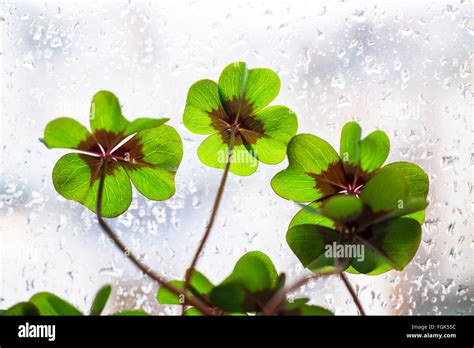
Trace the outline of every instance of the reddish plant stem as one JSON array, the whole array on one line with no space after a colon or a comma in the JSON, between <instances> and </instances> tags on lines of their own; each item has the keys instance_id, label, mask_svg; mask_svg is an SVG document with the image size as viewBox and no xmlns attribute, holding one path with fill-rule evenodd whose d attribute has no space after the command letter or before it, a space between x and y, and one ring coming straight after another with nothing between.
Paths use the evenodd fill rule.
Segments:
<instances>
[{"instance_id":1,"label":"reddish plant stem","mask_svg":"<svg viewBox=\"0 0 474 348\"><path fill-rule=\"evenodd\" d=\"M183 288L186 293L189 289L189 287L192 274L198 261L200 255L208 239L216 218L217 214L223 195L231 163L232 153L234 148L235 142L236 129L232 128L231 130L229 143L225 166L222 178L221 179L208 223L205 232L195 253L192 260L191 264L186 273L185 278L185 282ZM183 304L182 309L182 314L184 314L185 308L185 304Z\"/></svg>"},{"instance_id":2,"label":"reddish plant stem","mask_svg":"<svg viewBox=\"0 0 474 348\"><path fill-rule=\"evenodd\" d=\"M108 163L108 158L103 158L103 162L101 170L101 175L99 184L96 209L96 213L100 226L123 254L127 256L130 261L145 274L159 284L159 285L180 298L184 296L184 302L195 307L204 314L209 315L213 315L213 312L209 310L207 305L200 300L192 296L189 296L183 291L170 284L158 274L145 265L128 249L102 217L101 208L104 184Z\"/></svg>"},{"instance_id":3,"label":"reddish plant stem","mask_svg":"<svg viewBox=\"0 0 474 348\"><path fill-rule=\"evenodd\" d=\"M283 303L285 302L287 295L297 290L304 285L310 281L324 276L333 275L340 273L340 270L336 270L332 272L323 272L305 277L301 279L296 282L286 290L280 291L276 294L269 300L265 306L262 311L264 315L275 315Z\"/></svg>"},{"instance_id":4,"label":"reddish plant stem","mask_svg":"<svg viewBox=\"0 0 474 348\"><path fill-rule=\"evenodd\" d=\"M359 300L355 291L351 284L343 272L341 272L340 275L340 277L344 283L350 294L354 302L358 309L361 316L366 316L366 314L361 304L360 300Z\"/></svg>"},{"instance_id":5,"label":"reddish plant stem","mask_svg":"<svg viewBox=\"0 0 474 348\"><path fill-rule=\"evenodd\" d=\"M360 315L365 316L366 314L354 290L349 281L342 270L340 268L330 272L323 272L305 277L299 280L286 290L281 291L276 294L268 302L265 306L262 311L264 315L275 315L286 299L287 295L297 290L304 285L310 281L324 276L335 275L339 274L355 303L360 313Z\"/></svg>"}]
</instances>

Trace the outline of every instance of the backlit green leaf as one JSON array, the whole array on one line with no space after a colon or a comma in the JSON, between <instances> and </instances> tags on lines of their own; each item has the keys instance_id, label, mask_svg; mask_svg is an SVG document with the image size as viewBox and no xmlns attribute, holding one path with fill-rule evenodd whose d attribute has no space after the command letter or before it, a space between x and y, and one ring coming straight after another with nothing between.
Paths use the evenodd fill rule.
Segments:
<instances>
[{"instance_id":1,"label":"backlit green leaf","mask_svg":"<svg viewBox=\"0 0 474 348\"><path fill-rule=\"evenodd\" d=\"M398 174L395 171L388 170L380 172L370 179L368 183L364 187L360 196L363 202L369 206L373 212L377 213L380 212L389 212L396 209L404 203L407 193L407 186L403 177Z\"/></svg>"},{"instance_id":2,"label":"backlit green leaf","mask_svg":"<svg viewBox=\"0 0 474 348\"><path fill-rule=\"evenodd\" d=\"M188 91L185 110L183 116L184 125L192 132L198 134L213 134L216 130L212 125L211 111L223 109L219 97L218 84L210 80L200 80L193 84Z\"/></svg>"},{"instance_id":3,"label":"backlit green leaf","mask_svg":"<svg viewBox=\"0 0 474 348\"><path fill-rule=\"evenodd\" d=\"M203 316L203 315L199 310L194 307L192 307L188 309L184 312L185 317L186 316Z\"/></svg>"},{"instance_id":4,"label":"backlit green leaf","mask_svg":"<svg viewBox=\"0 0 474 348\"><path fill-rule=\"evenodd\" d=\"M275 164L279 163L285 158L286 154L287 144L296 133L298 124L296 116L293 111L286 107L282 106L270 106L255 114L255 119L259 121L263 124L263 136L258 138L257 139L255 144L249 144L247 148L252 150L259 161L268 164Z\"/></svg>"},{"instance_id":5,"label":"backlit green leaf","mask_svg":"<svg viewBox=\"0 0 474 348\"><path fill-rule=\"evenodd\" d=\"M289 164L288 168L283 171L278 173L272 180L271 185L275 192L282 197L291 200L299 202L306 202L316 200L336 193L345 189L345 181L343 168L339 156L329 143L313 135L307 134L301 134L292 138L288 146L287 152Z\"/></svg>"},{"instance_id":6,"label":"backlit green leaf","mask_svg":"<svg viewBox=\"0 0 474 348\"><path fill-rule=\"evenodd\" d=\"M174 128L164 125L158 127L144 130L138 132L136 136L140 145L142 154L141 161L145 165L131 163L131 166L125 166L126 171L138 191L146 197L153 200L164 200L169 198L175 193L174 177L183 156L182 143L181 138Z\"/></svg>"},{"instance_id":7,"label":"backlit green leaf","mask_svg":"<svg viewBox=\"0 0 474 348\"><path fill-rule=\"evenodd\" d=\"M341 133L340 148L340 155L343 162L355 166L359 166L360 156L360 148L361 128L357 122L349 122L344 125Z\"/></svg>"},{"instance_id":8,"label":"backlit green leaf","mask_svg":"<svg viewBox=\"0 0 474 348\"><path fill-rule=\"evenodd\" d=\"M366 137L360 141L360 164L363 171L367 173L371 173L380 168L387 158L390 150L390 142L388 136L382 131L378 130L371 133Z\"/></svg>"},{"instance_id":9,"label":"backlit green leaf","mask_svg":"<svg viewBox=\"0 0 474 348\"><path fill-rule=\"evenodd\" d=\"M257 251L253 251L245 254L238 260L230 276L225 279L221 284L237 284L251 292L255 292L261 290L270 289L276 286L278 278L278 274L272 262L268 256L261 252Z\"/></svg>"},{"instance_id":10,"label":"backlit green leaf","mask_svg":"<svg viewBox=\"0 0 474 348\"><path fill-rule=\"evenodd\" d=\"M413 259L418 249L421 239L421 226L416 220L408 218L402 218L384 222L376 225L371 228L371 234L366 243L365 252L365 261L352 260L352 266L359 272L371 275L375 275L383 273L394 268L400 271Z\"/></svg>"},{"instance_id":11,"label":"backlit green leaf","mask_svg":"<svg viewBox=\"0 0 474 348\"><path fill-rule=\"evenodd\" d=\"M363 208L361 200L351 195L338 195L327 200L321 210L322 214L327 217L334 221L339 222L347 222L355 220L362 212Z\"/></svg>"},{"instance_id":12,"label":"backlit green leaf","mask_svg":"<svg viewBox=\"0 0 474 348\"><path fill-rule=\"evenodd\" d=\"M351 261L351 266L346 271L350 273L358 274L360 273L368 275L378 275L384 273L393 269L393 263L384 255L382 251L375 248L368 243L355 243L358 247L362 247L364 251L363 256L363 260L359 258L353 258Z\"/></svg>"},{"instance_id":13,"label":"backlit green leaf","mask_svg":"<svg viewBox=\"0 0 474 348\"><path fill-rule=\"evenodd\" d=\"M0 313L0 316L39 316L40 314L37 308L34 304L27 302L21 302L12 306L6 310Z\"/></svg>"},{"instance_id":14,"label":"backlit green leaf","mask_svg":"<svg viewBox=\"0 0 474 348\"><path fill-rule=\"evenodd\" d=\"M140 131L152 128L158 127L164 124L168 121L169 121L169 118L163 118L159 119L151 118L139 118L134 120L128 124L124 131L124 136L127 136Z\"/></svg>"},{"instance_id":15,"label":"backlit green leaf","mask_svg":"<svg viewBox=\"0 0 474 348\"><path fill-rule=\"evenodd\" d=\"M228 145L223 142L220 134L216 133L205 139L198 149L198 156L201 161L208 166L221 169L225 168L228 152ZM247 149L244 145L239 145L234 147L231 159L230 172L242 176L247 176L252 174L258 169L258 161Z\"/></svg>"},{"instance_id":16,"label":"backlit green leaf","mask_svg":"<svg viewBox=\"0 0 474 348\"><path fill-rule=\"evenodd\" d=\"M241 286L237 284L222 284L217 286L211 291L210 296L210 300L212 304L227 312L238 312L243 310L242 305L246 297L246 292Z\"/></svg>"},{"instance_id":17,"label":"backlit green leaf","mask_svg":"<svg viewBox=\"0 0 474 348\"><path fill-rule=\"evenodd\" d=\"M326 246L331 245L339 240L339 233L332 229L326 227L315 225L298 225L289 229L286 236L287 243L303 265L305 267L315 272L335 270L336 264L336 257L326 257L325 252Z\"/></svg>"},{"instance_id":18,"label":"backlit green leaf","mask_svg":"<svg viewBox=\"0 0 474 348\"><path fill-rule=\"evenodd\" d=\"M429 180L428 176L420 167L415 164L407 162L396 162L387 165L382 168L381 171L388 170L393 170L403 177L407 186L407 200L410 201L422 202L426 201L429 189ZM421 208L418 212L411 213L407 216L416 220L421 224L424 222L424 208Z\"/></svg>"},{"instance_id":19,"label":"backlit green leaf","mask_svg":"<svg viewBox=\"0 0 474 348\"><path fill-rule=\"evenodd\" d=\"M90 315L97 316L101 314L106 305L111 293L112 289L111 285L106 285L99 290L96 295L91 306L90 313Z\"/></svg>"},{"instance_id":20,"label":"backlit green leaf","mask_svg":"<svg viewBox=\"0 0 474 348\"><path fill-rule=\"evenodd\" d=\"M218 85L218 89L221 101L229 101L233 99L240 99L244 94L245 86L247 85L247 81L249 72L247 68L245 63L241 62L237 62L227 65L223 70L219 78Z\"/></svg>"},{"instance_id":21,"label":"backlit green leaf","mask_svg":"<svg viewBox=\"0 0 474 348\"><path fill-rule=\"evenodd\" d=\"M369 239L372 245L379 247L388 258L397 266L397 270L402 270L411 260L415 255L421 240L421 226L417 221L409 218L401 218L375 226L373 230L373 237Z\"/></svg>"},{"instance_id":22,"label":"backlit green leaf","mask_svg":"<svg viewBox=\"0 0 474 348\"><path fill-rule=\"evenodd\" d=\"M91 156L73 153L65 155L57 162L53 170L53 183L56 190L64 197L81 203L94 212L96 211L96 206L100 172L100 159ZM117 166L114 168L110 168L109 174L105 177L103 198L102 203L102 214L106 217L113 217L121 214L127 209L130 204L132 196L130 181L123 167Z\"/></svg>"},{"instance_id":23,"label":"backlit green leaf","mask_svg":"<svg viewBox=\"0 0 474 348\"><path fill-rule=\"evenodd\" d=\"M157 294L157 299L160 304L182 304L184 300L184 297L181 301L180 297L171 292L165 288L164 287L160 287ZM184 281L176 280L172 281L170 281L169 284L179 289L183 289L184 287ZM187 295L191 295L191 291L188 291Z\"/></svg>"},{"instance_id":24,"label":"backlit green leaf","mask_svg":"<svg viewBox=\"0 0 474 348\"><path fill-rule=\"evenodd\" d=\"M129 122L124 117L122 114L119 102L116 96L112 93L108 91L100 91L94 95L91 105L90 114L90 123L92 131L95 132L98 130L106 130L116 134L121 132L125 129Z\"/></svg>"},{"instance_id":25,"label":"backlit green leaf","mask_svg":"<svg viewBox=\"0 0 474 348\"><path fill-rule=\"evenodd\" d=\"M425 200L409 200L395 210L391 212L386 215L386 220L396 218L403 217L401 216L412 218L419 222L420 224L423 223L422 217L424 216L424 210L428 204Z\"/></svg>"},{"instance_id":26,"label":"backlit green leaf","mask_svg":"<svg viewBox=\"0 0 474 348\"><path fill-rule=\"evenodd\" d=\"M54 120L48 123L45 130L44 137L44 141L48 148L65 148L78 149L81 143L87 140L90 135L89 131L82 125L74 119L63 117Z\"/></svg>"},{"instance_id":27,"label":"backlit green leaf","mask_svg":"<svg viewBox=\"0 0 474 348\"><path fill-rule=\"evenodd\" d=\"M53 183L56 190L59 193L64 197L71 200L75 200L80 202L87 193L90 188L91 176L91 169L83 158L83 155L73 153L71 154L67 154L60 158L54 167L52 175L53 179Z\"/></svg>"},{"instance_id":28,"label":"backlit green leaf","mask_svg":"<svg viewBox=\"0 0 474 348\"><path fill-rule=\"evenodd\" d=\"M300 314L300 315L305 316L333 316L334 314L330 311L322 307L313 305L304 305L299 308Z\"/></svg>"},{"instance_id":29,"label":"backlit green leaf","mask_svg":"<svg viewBox=\"0 0 474 348\"><path fill-rule=\"evenodd\" d=\"M190 280L190 289L187 295L192 295L193 293L197 295L206 295L210 293L214 286L203 274L195 270L194 269L193 275ZM160 304L182 304L181 299L173 293L169 291L164 287L160 287L157 294L157 299ZM176 280L169 283L179 289L184 289L184 281Z\"/></svg>"},{"instance_id":30,"label":"backlit green leaf","mask_svg":"<svg viewBox=\"0 0 474 348\"><path fill-rule=\"evenodd\" d=\"M80 311L70 304L64 300L53 294L48 292L41 292L34 295L30 298L29 302L36 306L41 316L79 316L83 314Z\"/></svg>"},{"instance_id":31,"label":"backlit green leaf","mask_svg":"<svg viewBox=\"0 0 474 348\"><path fill-rule=\"evenodd\" d=\"M132 198L132 191L130 181L124 168L120 166L117 166L105 176L101 210L103 217L115 217L125 212L130 205ZM96 180L83 197L78 201L94 212L96 211L98 190L99 188L99 180Z\"/></svg>"},{"instance_id":32,"label":"backlit green leaf","mask_svg":"<svg viewBox=\"0 0 474 348\"><path fill-rule=\"evenodd\" d=\"M259 68L249 70L243 96L252 106L254 114L256 113L274 100L280 91L280 80L277 74L273 71L269 69ZM221 88L220 81L219 82L219 88Z\"/></svg>"},{"instance_id":33,"label":"backlit green leaf","mask_svg":"<svg viewBox=\"0 0 474 348\"><path fill-rule=\"evenodd\" d=\"M254 112L260 110L276 98L280 89L280 80L277 74L271 70L262 68L248 70L245 63L241 62L239 63L232 63L225 68L219 78L218 86L219 90L220 98L223 103L225 108L229 111L226 107L226 102L237 99L246 100L251 105Z\"/></svg>"},{"instance_id":34,"label":"backlit green leaf","mask_svg":"<svg viewBox=\"0 0 474 348\"><path fill-rule=\"evenodd\" d=\"M298 202L308 202L322 197L322 193L315 188L316 184L315 179L303 171L296 168L290 167L276 174L271 181L271 185L274 191L280 196L286 199Z\"/></svg>"}]
</instances>

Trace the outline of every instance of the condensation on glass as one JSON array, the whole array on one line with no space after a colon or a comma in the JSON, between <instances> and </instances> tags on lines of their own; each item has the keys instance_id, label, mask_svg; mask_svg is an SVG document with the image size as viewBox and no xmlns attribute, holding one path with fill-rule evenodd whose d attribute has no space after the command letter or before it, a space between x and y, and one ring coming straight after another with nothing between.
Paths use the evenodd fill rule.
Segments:
<instances>
[{"instance_id":1,"label":"condensation on glass","mask_svg":"<svg viewBox=\"0 0 474 348\"><path fill-rule=\"evenodd\" d=\"M119 96L126 117L169 117L183 138L185 155L177 176L177 194L167 202L152 202L136 194L128 212L113 222L122 239L152 267L170 278L181 278L203 231L221 172L201 165L195 151L202 138L187 131L180 122L187 90L194 81L204 78L216 79L222 68L232 61L247 61L250 67L270 67L279 73L283 86L276 103L290 106L299 117L299 132L315 133L338 147L340 128L349 120L359 120L365 132L383 128L392 140L389 161L414 161L430 174L430 199L421 245L413 262L402 272L393 271L380 276L350 276L369 314L473 314L473 166L471 69L473 25L470 1L356 1L352 2L315 1L197 1L122 1L34 2L3 0L0 14L2 103L1 108L0 227L1 268L0 308L5 308L42 290L54 291L86 311L96 290L107 282L114 286L113 301L106 311L139 307L157 314L172 314L176 309L156 304L156 285L133 268L103 235L93 214L79 204L62 199L52 187L51 172L56 160L67 151L46 149L39 140L48 121L61 116L72 116L87 125L89 102L96 91L107 88ZM257 173L249 177L231 176L215 228L198 267L216 283L228 274L239 256L249 250L260 250L270 255L279 271L284 271L291 281L307 274L285 242L286 226L299 207L274 195L269 183L273 175L287 165L274 166L261 165ZM337 276L312 282L298 293L310 297L314 304L324 305L339 314L353 314L357 311Z\"/></svg>"}]
</instances>

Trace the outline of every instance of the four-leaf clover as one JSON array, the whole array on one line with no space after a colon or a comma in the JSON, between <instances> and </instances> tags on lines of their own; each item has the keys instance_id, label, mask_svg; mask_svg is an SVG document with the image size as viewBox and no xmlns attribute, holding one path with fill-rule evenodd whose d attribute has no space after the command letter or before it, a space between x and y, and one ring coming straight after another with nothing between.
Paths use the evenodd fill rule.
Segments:
<instances>
[{"instance_id":1,"label":"four-leaf clover","mask_svg":"<svg viewBox=\"0 0 474 348\"><path fill-rule=\"evenodd\" d=\"M353 242L357 239L364 239L365 244L375 244L370 250L377 249L374 255L369 251L367 260L349 268L350 261L347 265L349 271L373 274L378 274L393 268L402 269L412 258L418 246L420 226L423 222L429 183L427 174L415 164L404 162L395 162L380 169L389 153L389 138L381 131L376 131L361 140L361 128L356 122L349 122L343 128L341 138L340 155L325 141L318 137L308 134L301 134L294 137L288 145L288 168L278 173L272 180L272 186L275 192L284 198L298 202L312 202L297 213L290 223L287 240L293 250L305 266L315 271L336 267L335 260L324 257L324 247L333 243L342 243ZM395 217L403 217L410 221L403 221L412 234L400 238L410 239L409 245L398 244L395 252L407 254L403 261L397 262L387 254L387 247L381 247L381 233L376 233L378 242L370 243L375 222L382 223ZM382 254L383 258L373 262L368 259L374 259ZM327 213L314 213L320 211ZM392 237L396 234L388 234Z\"/></svg>"},{"instance_id":2,"label":"four-leaf clover","mask_svg":"<svg viewBox=\"0 0 474 348\"><path fill-rule=\"evenodd\" d=\"M59 118L50 122L46 127L43 142L50 148L67 148L77 150L76 153L67 154L60 158L53 169L53 183L56 190L65 198L79 202L93 211L96 209L99 180L103 169L108 168L105 177L101 210L104 217L114 217L124 213L131 203L132 195L131 180L138 191L149 199L156 200L166 200L175 193L174 178L182 157L182 141L175 129L164 124L168 119L139 118L131 122L124 118L119 102L115 95L107 91L100 91L93 98L90 111L90 119L91 133L78 122L70 118Z\"/></svg>"},{"instance_id":3,"label":"four-leaf clover","mask_svg":"<svg viewBox=\"0 0 474 348\"><path fill-rule=\"evenodd\" d=\"M210 80L201 80L195 83L190 87L187 97L183 120L186 127L192 132L205 135L212 134L198 147L198 156L203 163L209 166L217 168L225 168L229 149L232 149L230 171L235 174L243 176L252 174L258 168L258 161L267 164L277 164L285 158L287 145L291 138L296 134L297 126L296 115L288 108L284 106L275 106L265 107L278 95L280 88L280 80L277 74L271 70L260 68L248 70L245 63L234 63L227 66L222 72L217 83Z\"/></svg>"}]
</instances>

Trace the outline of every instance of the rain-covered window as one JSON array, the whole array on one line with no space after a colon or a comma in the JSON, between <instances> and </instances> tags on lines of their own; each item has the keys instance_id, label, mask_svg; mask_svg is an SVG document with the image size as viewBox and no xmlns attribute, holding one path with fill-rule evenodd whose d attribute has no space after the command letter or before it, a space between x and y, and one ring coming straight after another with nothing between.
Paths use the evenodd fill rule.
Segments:
<instances>
[{"instance_id":1,"label":"rain-covered window","mask_svg":"<svg viewBox=\"0 0 474 348\"><path fill-rule=\"evenodd\" d=\"M279 74L282 88L274 103L291 107L298 117L298 133L316 134L338 149L340 128L349 120L359 121L365 133L382 128L391 140L391 151L387 162L408 161L416 163L429 174L430 190L421 244L413 261L402 272L392 271L379 276L349 275L368 314L473 314L473 169L474 165L471 72L473 24L470 1L222 1L2 1L0 16L1 60L0 277L0 308L4 309L40 291L53 291L85 311L90 305L94 292L108 282L115 288L107 313L128 308L143 309L155 314L178 313L179 307L159 305L156 300L157 285L142 275L114 246L99 228L94 214L78 203L63 199L54 189L50 172L65 150L49 150L40 142L47 122L65 115L88 125L90 99L99 90L112 90L120 99L125 117L168 117L183 139L184 157L176 177L176 194L168 201L151 201L134 191L132 204L126 213L110 222L124 243L153 268L169 279L181 279L205 228L222 171L204 166L195 153L203 138L186 130L181 120L190 84L203 78L217 79L224 66L235 61L246 61L250 67L268 67ZM247 251L260 250L270 256L279 271L284 271L292 282L308 273L288 247L285 237L289 221L301 207L276 195L269 184L273 176L287 166L286 160L275 166L261 164L256 174L246 177L230 175L218 218L198 266L216 284L229 274L237 259ZM297 293L340 314L356 314L356 309L338 277L327 277L310 282Z\"/></svg>"}]
</instances>

